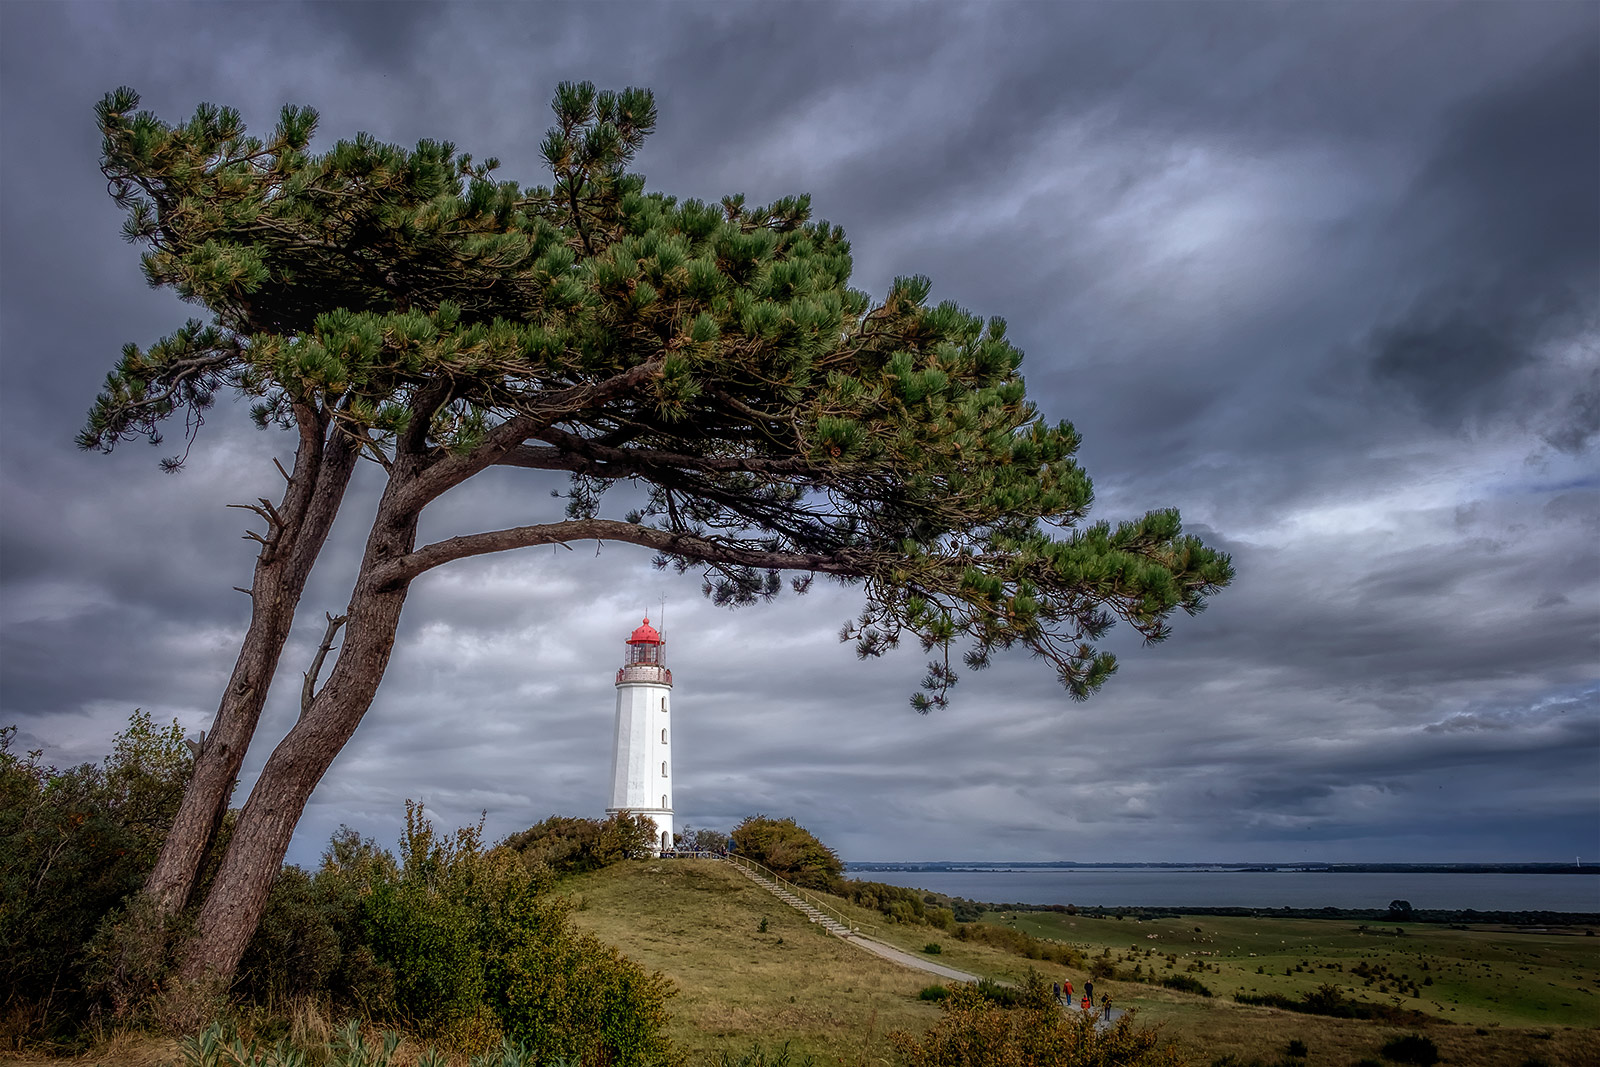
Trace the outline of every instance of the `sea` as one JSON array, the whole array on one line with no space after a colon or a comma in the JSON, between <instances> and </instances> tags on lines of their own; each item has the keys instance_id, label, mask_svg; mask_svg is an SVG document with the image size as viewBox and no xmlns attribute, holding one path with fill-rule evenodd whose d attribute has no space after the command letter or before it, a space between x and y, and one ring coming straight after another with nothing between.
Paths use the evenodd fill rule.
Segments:
<instances>
[{"instance_id":1,"label":"sea","mask_svg":"<svg viewBox=\"0 0 1600 1067\"><path fill-rule=\"evenodd\" d=\"M1212 867L1178 868L1007 868L892 870L846 868L849 877L920 889L983 902L1114 907L1387 908L1392 900L1406 900L1416 909L1467 909L1490 911L1600 912L1600 876L1537 873L1417 872L1355 872L1312 870L1241 870Z\"/></svg>"}]
</instances>

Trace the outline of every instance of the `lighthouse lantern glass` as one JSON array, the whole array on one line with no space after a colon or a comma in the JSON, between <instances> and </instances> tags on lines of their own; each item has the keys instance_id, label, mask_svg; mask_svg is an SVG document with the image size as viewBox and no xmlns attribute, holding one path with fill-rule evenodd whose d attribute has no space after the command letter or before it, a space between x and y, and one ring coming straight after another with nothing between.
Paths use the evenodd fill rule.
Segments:
<instances>
[{"instance_id":1,"label":"lighthouse lantern glass","mask_svg":"<svg viewBox=\"0 0 1600 1067\"><path fill-rule=\"evenodd\" d=\"M663 665L662 645L654 643L629 644L627 655L627 664L632 665Z\"/></svg>"}]
</instances>

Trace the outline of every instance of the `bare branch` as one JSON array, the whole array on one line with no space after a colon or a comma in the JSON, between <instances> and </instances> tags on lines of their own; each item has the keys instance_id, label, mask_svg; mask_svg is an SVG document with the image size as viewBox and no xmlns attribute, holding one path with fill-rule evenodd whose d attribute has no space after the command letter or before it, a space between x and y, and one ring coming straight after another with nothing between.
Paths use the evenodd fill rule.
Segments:
<instances>
[{"instance_id":1,"label":"bare branch","mask_svg":"<svg viewBox=\"0 0 1600 1067\"><path fill-rule=\"evenodd\" d=\"M310 668L304 675L301 697L301 716L304 717L309 711L314 700L316 683L326 657L330 651L335 636L348 620L348 615L334 616L326 612L327 626L324 637L316 653Z\"/></svg>"}]
</instances>

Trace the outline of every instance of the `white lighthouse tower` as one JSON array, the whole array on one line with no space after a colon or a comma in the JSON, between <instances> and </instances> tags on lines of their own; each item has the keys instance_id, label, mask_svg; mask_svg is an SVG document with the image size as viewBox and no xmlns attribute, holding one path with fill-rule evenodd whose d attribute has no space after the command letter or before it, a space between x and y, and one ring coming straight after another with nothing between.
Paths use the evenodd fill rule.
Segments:
<instances>
[{"instance_id":1,"label":"white lighthouse tower","mask_svg":"<svg viewBox=\"0 0 1600 1067\"><path fill-rule=\"evenodd\" d=\"M613 814L624 810L651 818L656 825L658 849L672 847L673 821L670 744L671 728L670 717L671 671L665 667L663 638L646 617L628 639L625 665L616 674L617 697L612 775L611 805L605 810Z\"/></svg>"}]
</instances>

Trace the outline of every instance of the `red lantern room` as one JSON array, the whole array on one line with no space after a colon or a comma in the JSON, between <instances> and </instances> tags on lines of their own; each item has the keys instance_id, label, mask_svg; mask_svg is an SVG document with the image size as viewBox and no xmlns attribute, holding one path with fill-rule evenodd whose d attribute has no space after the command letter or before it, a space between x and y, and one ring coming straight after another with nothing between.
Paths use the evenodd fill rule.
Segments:
<instances>
[{"instance_id":1,"label":"red lantern room","mask_svg":"<svg viewBox=\"0 0 1600 1067\"><path fill-rule=\"evenodd\" d=\"M650 625L649 618L645 617L642 624L633 631L627 642L627 657L626 662L627 666L644 665L664 667L664 640L658 631Z\"/></svg>"}]
</instances>

